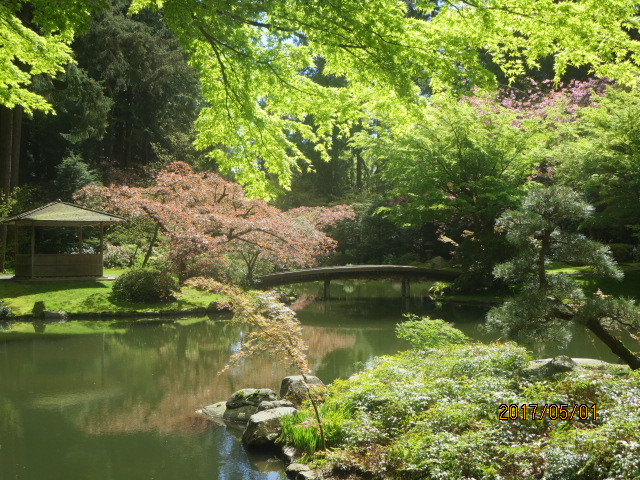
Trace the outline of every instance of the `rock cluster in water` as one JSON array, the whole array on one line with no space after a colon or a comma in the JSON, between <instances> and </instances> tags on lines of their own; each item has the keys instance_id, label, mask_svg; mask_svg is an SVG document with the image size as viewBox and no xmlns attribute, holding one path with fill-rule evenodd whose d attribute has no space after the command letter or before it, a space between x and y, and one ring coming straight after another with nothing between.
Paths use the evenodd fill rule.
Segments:
<instances>
[{"instance_id":1,"label":"rock cluster in water","mask_svg":"<svg viewBox=\"0 0 640 480\"><path fill-rule=\"evenodd\" d=\"M237 425L244 424L244 429L242 435L242 442L249 447L256 448L271 449L276 448L276 441L282 431L280 421L281 416L295 413L307 395L307 386L325 386L318 377L311 375L286 376L281 383L279 398L273 390L264 388L260 389L248 388L237 391L227 400L199 409L199 413L213 420ZM301 478L306 479L319 478L316 473L308 468L300 469L298 464L291 464L287 470L287 474L292 478L296 479ZM282 452L287 460L291 461L293 454L284 447Z\"/></svg>"}]
</instances>

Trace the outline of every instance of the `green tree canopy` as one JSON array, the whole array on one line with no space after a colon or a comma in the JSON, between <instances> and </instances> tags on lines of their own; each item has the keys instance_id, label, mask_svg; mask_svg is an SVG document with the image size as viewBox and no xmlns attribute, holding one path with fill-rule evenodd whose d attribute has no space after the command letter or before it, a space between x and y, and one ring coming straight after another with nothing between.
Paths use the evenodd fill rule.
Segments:
<instances>
[{"instance_id":1,"label":"green tree canopy","mask_svg":"<svg viewBox=\"0 0 640 480\"><path fill-rule=\"evenodd\" d=\"M605 95L598 97L594 105L578 110L577 121L565 123L560 130L559 143L553 155L558 160L557 175L559 180L584 193L597 210L589 225L590 229L602 239L631 242L632 232L637 232L640 221L640 95L637 90L609 87Z\"/></svg>"},{"instance_id":2,"label":"green tree canopy","mask_svg":"<svg viewBox=\"0 0 640 480\"><path fill-rule=\"evenodd\" d=\"M459 287L475 285L476 289L489 285L493 281L491 270L495 262L504 260L505 249L501 237L494 234L495 219L506 209L518 205L524 192L524 185L546 153L541 147L549 135L540 116L525 117L517 110L503 107L488 96L457 100L449 95L432 95L428 106L416 110L412 116L396 119L388 119L371 133L361 133L353 143L365 149L363 154L369 161L383 164L383 176L391 188L392 204L380 209L400 224L409 225L420 225L426 222L433 222L440 226L441 232L454 245L457 258L463 266L465 273L457 283Z\"/></svg>"},{"instance_id":3,"label":"green tree canopy","mask_svg":"<svg viewBox=\"0 0 640 480\"><path fill-rule=\"evenodd\" d=\"M63 71L66 64L73 61L70 45L76 31L84 26L90 17L90 12L106 5L106 0L58 0L54 2L47 0L6 0L0 6L0 104L10 108L20 104L28 113L37 110L52 111L51 106L43 97L29 90L33 77L40 74L54 75Z\"/></svg>"},{"instance_id":4,"label":"green tree canopy","mask_svg":"<svg viewBox=\"0 0 640 480\"><path fill-rule=\"evenodd\" d=\"M554 55L556 80L565 72L568 65L589 65L594 74L608 76L630 84L637 73L638 42L629 33L636 28L636 6L622 0L603 3L592 0L569 2L514 0L507 7L499 0L451 2L417 1L412 6L412 14L408 16L405 2L394 0L374 0L364 3L354 0L335 2L323 0L270 0L228 3L210 0L133 0L132 11L136 12L145 7L161 8L166 21L177 34L199 73L205 98L211 105L200 113L198 146L213 149L212 156L225 171L233 172L241 183L252 185L250 193L266 195L267 172L271 172L286 187L289 183L291 170L304 155L289 136L294 131L312 143L324 157L335 127L346 135L353 124L400 113L405 107L422 102L425 90L466 90L475 85L495 87L495 78L486 64L487 56L512 79L543 58ZM311 80L319 58L323 58L325 74L345 78L343 86L324 86ZM313 117L313 128L305 119Z\"/></svg>"}]
</instances>

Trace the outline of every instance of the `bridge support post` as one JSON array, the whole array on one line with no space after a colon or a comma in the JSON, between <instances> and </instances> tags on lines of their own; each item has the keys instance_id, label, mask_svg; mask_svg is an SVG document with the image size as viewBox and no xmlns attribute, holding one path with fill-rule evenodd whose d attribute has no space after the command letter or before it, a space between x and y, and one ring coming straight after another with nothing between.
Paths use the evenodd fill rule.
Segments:
<instances>
[{"instance_id":1,"label":"bridge support post","mask_svg":"<svg viewBox=\"0 0 640 480\"><path fill-rule=\"evenodd\" d=\"M326 279L324 280L323 295L323 300L326 300L330 299L330 279Z\"/></svg>"},{"instance_id":2,"label":"bridge support post","mask_svg":"<svg viewBox=\"0 0 640 480\"><path fill-rule=\"evenodd\" d=\"M406 299L410 297L410 282L409 278L403 278L402 281L402 286L401 290L402 298Z\"/></svg>"}]
</instances>

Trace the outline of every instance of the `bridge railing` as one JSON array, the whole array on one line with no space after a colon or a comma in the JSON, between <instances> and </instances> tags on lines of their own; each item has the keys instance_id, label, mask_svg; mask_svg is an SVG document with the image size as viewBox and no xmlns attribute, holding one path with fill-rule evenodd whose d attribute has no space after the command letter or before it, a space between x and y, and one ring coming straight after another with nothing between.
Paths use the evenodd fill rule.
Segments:
<instances>
[{"instance_id":1,"label":"bridge railing","mask_svg":"<svg viewBox=\"0 0 640 480\"><path fill-rule=\"evenodd\" d=\"M418 279L441 281L453 281L459 276L458 272L447 270L398 265L356 265L352 266L341 266L316 268L276 273L262 276L258 279L258 287L267 288L280 285L318 281L330 281L336 279L375 279L379 278Z\"/></svg>"}]
</instances>

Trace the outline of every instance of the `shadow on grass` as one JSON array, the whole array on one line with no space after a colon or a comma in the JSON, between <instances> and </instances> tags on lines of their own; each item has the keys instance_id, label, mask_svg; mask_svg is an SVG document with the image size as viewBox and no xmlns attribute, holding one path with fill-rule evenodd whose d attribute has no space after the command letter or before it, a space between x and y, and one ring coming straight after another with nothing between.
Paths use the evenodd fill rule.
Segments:
<instances>
[{"instance_id":1,"label":"shadow on grass","mask_svg":"<svg viewBox=\"0 0 640 480\"><path fill-rule=\"evenodd\" d=\"M577 280L581 281L588 293L593 293L599 289L606 295L620 296L637 300L640 300L640 270L626 270L624 273L624 278L620 280L604 277L581 275L576 276Z\"/></svg>"},{"instance_id":2,"label":"shadow on grass","mask_svg":"<svg viewBox=\"0 0 640 480\"><path fill-rule=\"evenodd\" d=\"M111 287L104 282L91 280L83 281L62 281L24 282L12 280L0 281L0 298L14 298L27 295L44 294L53 292L74 290L79 289L103 289L107 290Z\"/></svg>"},{"instance_id":3,"label":"shadow on grass","mask_svg":"<svg viewBox=\"0 0 640 480\"><path fill-rule=\"evenodd\" d=\"M168 302L155 302L151 303L141 302L136 302L114 298L109 292L98 292L90 295L79 304L80 310L86 312L121 311L139 311L156 310L156 311L177 309L186 309L195 308L201 306L196 303L179 299Z\"/></svg>"}]
</instances>

